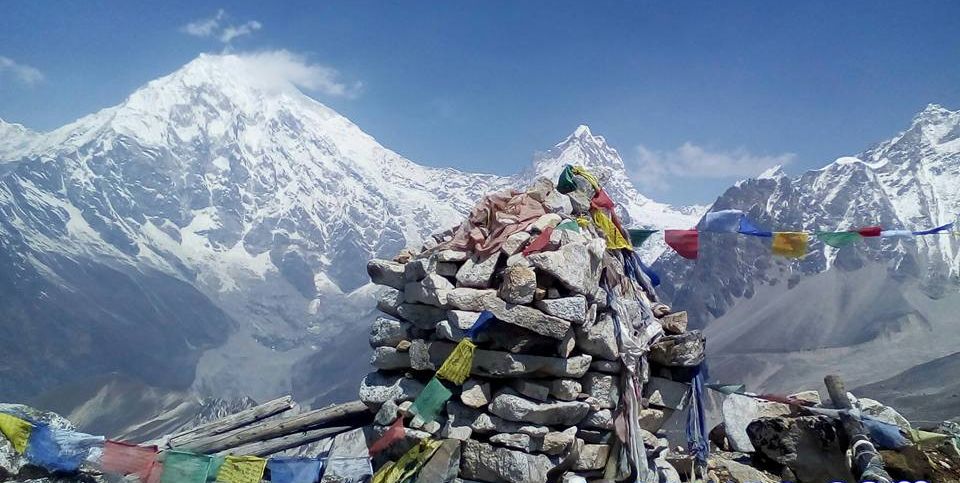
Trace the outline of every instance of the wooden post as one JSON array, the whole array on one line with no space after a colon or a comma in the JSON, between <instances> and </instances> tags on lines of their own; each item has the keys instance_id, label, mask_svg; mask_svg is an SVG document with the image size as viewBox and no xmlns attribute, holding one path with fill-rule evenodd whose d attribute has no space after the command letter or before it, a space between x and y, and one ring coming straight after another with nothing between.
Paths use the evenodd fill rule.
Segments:
<instances>
[{"instance_id":1,"label":"wooden post","mask_svg":"<svg viewBox=\"0 0 960 483\"><path fill-rule=\"evenodd\" d=\"M198 439L224 433L286 411L293 407L292 396L287 395L268 402L239 412L209 423L201 425L171 436L167 442L167 446L174 448L183 446Z\"/></svg>"},{"instance_id":2,"label":"wooden post","mask_svg":"<svg viewBox=\"0 0 960 483\"><path fill-rule=\"evenodd\" d=\"M851 468L858 481L867 481L879 483L893 483L890 475L885 471L882 458L872 443L860 419L849 412L854 408L848 397L842 379L837 375L828 375L823 379L829 395L836 409L847 410L840 413L840 417L843 429L850 443L852 459Z\"/></svg>"},{"instance_id":3,"label":"wooden post","mask_svg":"<svg viewBox=\"0 0 960 483\"><path fill-rule=\"evenodd\" d=\"M250 455L264 457L292 448L302 446L355 428L347 426L338 426L308 430L264 441L259 441L250 443L227 450L222 451L217 455Z\"/></svg>"}]
</instances>

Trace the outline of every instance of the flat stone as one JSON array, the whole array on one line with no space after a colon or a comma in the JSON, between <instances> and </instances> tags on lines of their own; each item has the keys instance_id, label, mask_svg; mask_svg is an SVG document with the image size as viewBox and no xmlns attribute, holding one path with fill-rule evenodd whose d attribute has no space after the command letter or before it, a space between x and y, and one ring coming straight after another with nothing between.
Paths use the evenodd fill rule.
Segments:
<instances>
[{"instance_id":1,"label":"flat stone","mask_svg":"<svg viewBox=\"0 0 960 483\"><path fill-rule=\"evenodd\" d=\"M408 282L418 281L423 279L430 273L435 271L436 260L433 258L420 258L408 262L404 267L404 279Z\"/></svg>"},{"instance_id":2,"label":"flat stone","mask_svg":"<svg viewBox=\"0 0 960 483\"><path fill-rule=\"evenodd\" d=\"M452 439L448 439L443 441L427 462L420 470L416 477L416 483L446 483L452 481L457 475L459 471L462 452L460 442Z\"/></svg>"},{"instance_id":3,"label":"flat stone","mask_svg":"<svg viewBox=\"0 0 960 483\"><path fill-rule=\"evenodd\" d=\"M455 288L454 284L444 277L437 273L430 273L419 283L428 289L449 290Z\"/></svg>"},{"instance_id":4,"label":"flat stone","mask_svg":"<svg viewBox=\"0 0 960 483\"><path fill-rule=\"evenodd\" d=\"M587 354L603 359L614 361L618 359L619 355L619 351L615 328L615 322L610 314L605 313L596 323L590 326L584 325L574 325L574 331L576 335L576 345L579 350Z\"/></svg>"},{"instance_id":5,"label":"flat stone","mask_svg":"<svg viewBox=\"0 0 960 483\"><path fill-rule=\"evenodd\" d=\"M557 226L562 221L562 217L558 214L554 213L548 213L543 215L542 215L528 227L528 230L538 232L542 232L548 228L552 228Z\"/></svg>"},{"instance_id":6,"label":"flat stone","mask_svg":"<svg viewBox=\"0 0 960 483\"><path fill-rule=\"evenodd\" d=\"M513 234L508 237L501 246L502 253L508 257L521 251L531 237L530 233L525 231L521 231Z\"/></svg>"},{"instance_id":7,"label":"flat stone","mask_svg":"<svg viewBox=\"0 0 960 483\"><path fill-rule=\"evenodd\" d=\"M677 410L683 409L685 405L690 386L686 384L659 377L651 377L649 381L644 385L643 392L643 397L648 399L650 405Z\"/></svg>"},{"instance_id":8,"label":"flat stone","mask_svg":"<svg viewBox=\"0 0 960 483\"><path fill-rule=\"evenodd\" d=\"M672 413L672 410L668 409L650 408L645 408L639 410L639 426L643 429L653 433L656 433L663 425Z\"/></svg>"},{"instance_id":9,"label":"flat stone","mask_svg":"<svg viewBox=\"0 0 960 483\"><path fill-rule=\"evenodd\" d=\"M573 469L578 471L591 470L598 470L605 467L610 451L610 446L603 444L584 444L580 449L579 456L573 465Z\"/></svg>"},{"instance_id":10,"label":"flat stone","mask_svg":"<svg viewBox=\"0 0 960 483\"><path fill-rule=\"evenodd\" d=\"M538 177L529 187L526 192L529 197L541 202L544 201L550 192L554 191L553 181L545 177Z\"/></svg>"},{"instance_id":11,"label":"flat stone","mask_svg":"<svg viewBox=\"0 0 960 483\"><path fill-rule=\"evenodd\" d=\"M591 363L590 370L600 372L611 374L617 374L621 373L622 365L620 361L596 360Z\"/></svg>"},{"instance_id":12,"label":"flat stone","mask_svg":"<svg viewBox=\"0 0 960 483\"><path fill-rule=\"evenodd\" d=\"M398 376L389 376L376 372L371 372L363 379L359 391L359 399L369 407L378 408L388 400L398 401L413 401L425 386L415 379Z\"/></svg>"},{"instance_id":13,"label":"flat stone","mask_svg":"<svg viewBox=\"0 0 960 483\"><path fill-rule=\"evenodd\" d=\"M512 434L508 433L493 434L489 439L489 441L494 444L511 448L527 452L533 452L538 446L530 436L525 434L517 433Z\"/></svg>"},{"instance_id":14,"label":"flat stone","mask_svg":"<svg viewBox=\"0 0 960 483\"><path fill-rule=\"evenodd\" d=\"M446 308L447 304L446 300L447 296L451 289L438 289L426 286L422 282L408 282L404 288L404 292L405 302L412 304L424 304L442 308ZM438 278L445 280L444 278L434 274Z\"/></svg>"},{"instance_id":15,"label":"flat stone","mask_svg":"<svg viewBox=\"0 0 960 483\"><path fill-rule=\"evenodd\" d=\"M814 390L808 390L788 395L787 397L791 399L795 399L799 401L804 401L810 403L814 405L819 405L822 403L820 395L818 391Z\"/></svg>"},{"instance_id":16,"label":"flat stone","mask_svg":"<svg viewBox=\"0 0 960 483\"><path fill-rule=\"evenodd\" d=\"M570 322L544 313L532 307L510 304L498 297L496 290L482 290L467 288L456 288L447 295L447 303L454 309L473 311L489 310L497 319L532 331L539 334L556 339L563 339L570 327Z\"/></svg>"},{"instance_id":17,"label":"flat stone","mask_svg":"<svg viewBox=\"0 0 960 483\"><path fill-rule=\"evenodd\" d=\"M826 416L802 416L788 418L782 417L764 417L750 423L747 428L747 433L755 450L766 458L790 469L798 481L857 481L850 472L846 455L847 447L842 442L840 423Z\"/></svg>"},{"instance_id":18,"label":"flat stone","mask_svg":"<svg viewBox=\"0 0 960 483\"><path fill-rule=\"evenodd\" d=\"M464 251L452 250L442 250L436 253L436 260L439 262L462 262L466 261L469 257L468 253Z\"/></svg>"},{"instance_id":19,"label":"flat stone","mask_svg":"<svg viewBox=\"0 0 960 483\"><path fill-rule=\"evenodd\" d=\"M411 358L409 352L402 352L393 347L375 347L370 359L370 364L374 367L380 370L389 370L406 369L411 367Z\"/></svg>"},{"instance_id":20,"label":"flat stone","mask_svg":"<svg viewBox=\"0 0 960 483\"><path fill-rule=\"evenodd\" d=\"M435 363L431 356L430 349L431 345L421 339L412 340L408 353L409 353L410 367L415 370L434 371L438 369L442 363Z\"/></svg>"},{"instance_id":21,"label":"flat stone","mask_svg":"<svg viewBox=\"0 0 960 483\"><path fill-rule=\"evenodd\" d=\"M372 259L367 262L367 272L372 282L375 284L387 286L397 289L402 289L404 284L405 265L394 261L379 259Z\"/></svg>"},{"instance_id":22,"label":"flat stone","mask_svg":"<svg viewBox=\"0 0 960 483\"><path fill-rule=\"evenodd\" d=\"M403 319L410 322L418 328L426 330L432 330L439 321L446 320L447 311L441 308L423 304L402 303L397 310L398 316Z\"/></svg>"},{"instance_id":23,"label":"flat stone","mask_svg":"<svg viewBox=\"0 0 960 483\"><path fill-rule=\"evenodd\" d=\"M512 378L523 376L533 376L567 378L581 378L590 367L591 355L580 355L567 358L540 356L525 354L513 354L509 352L475 349L471 374L485 377ZM434 341L429 344L430 361L432 365L439 367L456 346L452 343L441 341Z\"/></svg>"},{"instance_id":24,"label":"flat stone","mask_svg":"<svg viewBox=\"0 0 960 483\"><path fill-rule=\"evenodd\" d=\"M685 311L665 315L659 318L660 323L666 333L678 335L685 333L687 331L688 321L687 312Z\"/></svg>"},{"instance_id":25,"label":"flat stone","mask_svg":"<svg viewBox=\"0 0 960 483\"><path fill-rule=\"evenodd\" d=\"M588 443L603 444L611 444L615 438L615 432L605 430L578 428L577 437Z\"/></svg>"},{"instance_id":26,"label":"flat stone","mask_svg":"<svg viewBox=\"0 0 960 483\"><path fill-rule=\"evenodd\" d=\"M581 380L583 392L598 401L598 408L605 409L611 409L616 408L619 401L619 377L607 374L592 372L588 372Z\"/></svg>"},{"instance_id":27,"label":"flat stone","mask_svg":"<svg viewBox=\"0 0 960 483\"><path fill-rule=\"evenodd\" d=\"M588 244L579 244L573 243L561 247L559 250L538 253L529 255L527 259L535 268L550 274L575 293L587 296L593 296L599 288L600 264L600 259L593 256L588 248Z\"/></svg>"},{"instance_id":28,"label":"flat stone","mask_svg":"<svg viewBox=\"0 0 960 483\"><path fill-rule=\"evenodd\" d=\"M377 317L371 327L369 341L371 347L388 346L395 347L400 341L407 340L411 338L410 328L411 324L394 320L384 317Z\"/></svg>"},{"instance_id":29,"label":"flat stone","mask_svg":"<svg viewBox=\"0 0 960 483\"><path fill-rule=\"evenodd\" d=\"M537 401L543 402L547 401L549 394L549 388L547 385L534 382L524 379L517 379L511 382L511 387L524 396Z\"/></svg>"},{"instance_id":30,"label":"flat stone","mask_svg":"<svg viewBox=\"0 0 960 483\"><path fill-rule=\"evenodd\" d=\"M571 427L561 432L557 431L549 432L543 436L540 448L540 451L549 455L560 455L566 453L570 447L575 441L578 431L576 427Z\"/></svg>"},{"instance_id":31,"label":"flat stone","mask_svg":"<svg viewBox=\"0 0 960 483\"><path fill-rule=\"evenodd\" d=\"M522 253L518 253L511 255L507 258L506 263L507 267L517 266L521 266L532 267L527 258L522 255Z\"/></svg>"},{"instance_id":32,"label":"flat stone","mask_svg":"<svg viewBox=\"0 0 960 483\"><path fill-rule=\"evenodd\" d=\"M491 280L498 261L500 257L500 252L496 252L482 260L472 257L465 262L457 272L456 277L459 286L463 287L482 288L489 288L491 284Z\"/></svg>"},{"instance_id":33,"label":"flat stone","mask_svg":"<svg viewBox=\"0 0 960 483\"><path fill-rule=\"evenodd\" d=\"M573 211L572 203L569 197L554 190L547 194L543 201L544 206L547 211L551 213L555 213L563 215L570 215Z\"/></svg>"},{"instance_id":34,"label":"flat stone","mask_svg":"<svg viewBox=\"0 0 960 483\"><path fill-rule=\"evenodd\" d=\"M375 423L384 426L389 426L396 420L399 414L399 409L394 400L387 400L380 408L377 412L374 419Z\"/></svg>"},{"instance_id":35,"label":"flat stone","mask_svg":"<svg viewBox=\"0 0 960 483\"><path fill-rule=\"evenodd\" d=\"M475 379L469 379L463 383L460 400L467 406L474 408L480 408L487 405L491 399L491 391L489 383L479 381Z\"/></svg>"},{"instance_id":36,"label":"flat stone","mask_svg":"<svg viewBox=\"0 0 960 483\"><path fill-rule=\"evenodd\" d=\"M534 298L534 293L537 287L536 273L533 269L520 265L507 267L503 272L502 281L498 293L501 298L508 303L513 304L529 304L533 302Z\"/></svg>"},{"instance_id":37,"label":"flat stone","mask_svg":"<svg viewBox=\"0 0 960 483\"><path fill-rule=\"evenodd\" d=\"M436 275L447 277L455 277L455 276L459 269L459 265L455 263L451 262L438 262L435 267L436 271Z\"/></svg>"},{"instance_id":38,"label":"flat stone","mask_svg":"<svg viewBox=\"0 0 960 483\"><path fill-rule=\"evenodd\" d=\"M556 399L564 401L570 401L575 400L582 390L582 386L579 381L568 379L555 379L551 381L550 386L549 395Z\"/></svg>"},{"instance_id":39,"label":"flat stone","mask_svg":"<svg viewBox=\"0 0 960 483\"><path fill-rule=\"evenodd\" d=\"M556 351L558 355L565 358L570 356L576 347L576 335L573 330L569 330L563 339L556 343Z\"/></svg>"},{"instance_id":40,"label":"flat stone","mask_svg":"<svg viewBox=\"0 0 960 483\"><path fill-rule=\"evenodd\" d=\"M591 195L579 190L576 190L566 194L571 203L571 207L573 214L587 214L591 208L591 203L592 195Z\"/></svg>"},{"instance_id":41,"label":"flat stone","mask_svg":"<svg viewBox=\"0 0 960 483\"><path fill-rule=\"evenodd\" d=\"M584 418L589 410L589 405L580 401L567 402L563 401L538 403L514 394L502 393L494 397L489 407L491 413L509 421L522 422L544 425L559 425L568 426L577 424Z\"/></svg>"},{"instance_id":42,"label":"flat stone","mask_svg":"<svg viewBox=\"0 0 960 483\"><path fill-rule=\"evenodd\" d=\"M460 478L491 482L526 483L547 483L547 474L554 466L550 459L544 455L536 455L504 448L499 448L472 440L464 442L461 464Z\"/></svg>"},{"instance_id":43,"label":"flat stone","mask_svg":"<svg viewBox=\"0 0 960 483\"><path fill-rule=\"evenodd\" d=\"M614 430L614 415L610 409L603 409L598 411L590 411L579 426L583 428L591 429L610 430Z\"/></svg>"},{"instance_id":44,"label":"flat stone","mask_svg":"<svg viewBox=\"0 0 960 483\"><path fill-rule=\"evenodd\" d=\"M582 295L577 296L545 299L535 302L534 306L538 309L547 314L564 319L576 324L581 324L585 322L587 313L587 305L586 298Z\"/></svg>"},{"instance_id":45,"label":"flat stone","mask_svg":"<svg viewBox=\"0 0 960 483\"><path fill-rule=\"evenodd\" d=\"M705 338L699 330L694 330L682 335L674 335L664 336L651 346L649 357L650 361L666 366L675 367L693 367L699 365L705 358Z\"/></svg>"},{"instance_id":46,"label":"flat stone","mask_svg":"<svg viewBox=\"0 0 960 483\"><path fill-rule=\"evenodd\" d=\"M390 288L388 289L382 289L378 295L377 300L377 309L386 314L400 318L399 308L404 302L405 297L401 289L399 290Z\"/></svg>"},{"instance_id":47,"label":"flat stone","mask_svg":"<svg viewBox=\"0 0 960 483\"><path fill-rule=\"evenodd\" d=\"M785 404L763 401L750 397L738 394L730 394L724 398L721 409L727 440L732 450L742 452L751 452L755 450L747 433L747 428L750 423L762 417L770 417L783 416L791 414L791 408Z\"/></svg>"}]
</instances>

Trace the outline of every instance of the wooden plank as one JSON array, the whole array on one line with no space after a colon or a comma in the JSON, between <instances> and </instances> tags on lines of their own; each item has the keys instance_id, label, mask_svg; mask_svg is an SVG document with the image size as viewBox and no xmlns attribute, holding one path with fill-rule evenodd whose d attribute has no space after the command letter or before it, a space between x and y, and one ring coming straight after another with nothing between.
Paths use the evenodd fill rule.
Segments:
<instances>
[{"instance_id":1,"label":"wooden plank","mask_svg":"<svg viewBox=\"0 0 960 483\"><path fill-rule=\"evenodd\" d=\"M314 429L275 438L268 440L254 442L219 452L218 455L251 455L265 457L278 453L285 450L302 446L353 429L351 426L339 426Z\"/></svg>"},{"instance_id":2,"label":"wooden plank","mask_svg":"<svg viewBox=\"0 0 960 483\"><path fill-rule=\"evenodd\" d=\"M823 379L834 406L838 409L844 410L840 414L843 429L849 442L852 456L851 461L851 470L858 481L870 481L878 483L892 483L892 478L884 469L883 460L871 441L868 434L859 418L851 414L850 410L854 409L845 389L844 383L838 375L828 375Z\"/></svg>"},{"instance_id":3,"label":"wooden plank","mask_svg":"<svg viewBox=\"0 0 960 483\"><path fill-rule=\"evenodd\" d=\"M215 421L195 427L172 436L168 440L167 445L172 448L180 447L201 438L224 433L287 411L294 407L292 396L287 395L225 417Z\"/></svg>"},{"instance_id":4,"label":"wooden plank","mask_svg":"<svg viewBox=\"0 0 960 483\"><path fill-rule=\"evenodd\" d=\"M365 424L372 416L365 404L358 400L347 403L329 406L325 408L310 411L297 415L265 421L225 433L206 436L177 447L177 449L184 449L204 454L214 453L258 441L262 441L327 425L340 421L353 419L358 421L359 425Z\"/></svg>"}]
</instances>

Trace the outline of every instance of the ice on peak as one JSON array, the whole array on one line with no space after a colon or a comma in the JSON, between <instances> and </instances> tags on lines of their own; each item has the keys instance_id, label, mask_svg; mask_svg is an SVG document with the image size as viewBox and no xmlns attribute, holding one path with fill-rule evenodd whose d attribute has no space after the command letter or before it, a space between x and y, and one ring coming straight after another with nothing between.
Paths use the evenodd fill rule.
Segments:
<instances>
[{"instance_id":1,"label":"ice on peak","mask_svg":"<svg viewBox=\"0 0 960 483\"><path fill-rule=\"evenodd\" d=\"M861 161L858 157L847 156L836 158L835 163L839 165L846 165L858 163L862 163L862 159Z\"/></svg>"},{"instance_id":2,"label":"ice on peak","mask_svg":"<svg viewBox=\"0 0 960 483\"><path fill-rule=\"evenodd\" d=\"M766 170L759 175L756 179L778 179L786 176L786 174L782 166L783 165L778 164Z\"/></svg>"},{"instance_id":3,"label":"ice on peak","mask_svg":"<svg viewBox=\"0 0 960 483\"><path fill-rule=\"evenodd\" d=\"M589 126L585 125L586 124L582 124L577 127L573 133L573 136L576 137L593 136L590 129Z\"/></svg>"}]
</instances>

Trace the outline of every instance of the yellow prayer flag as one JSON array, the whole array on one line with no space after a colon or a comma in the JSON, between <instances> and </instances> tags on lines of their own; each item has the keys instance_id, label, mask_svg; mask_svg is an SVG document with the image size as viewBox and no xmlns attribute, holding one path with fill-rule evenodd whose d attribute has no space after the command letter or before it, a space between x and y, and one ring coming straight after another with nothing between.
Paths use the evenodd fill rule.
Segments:
<instances>
[{"instance_id":1,"label":"yellow prayer flag","mask_svg":"<svg viewBox=\"0 0 960 483\"><path fill-rule=\"evenodd\" d=\"M266 459L261 458L254 456L235 456L231 455L226 457L217 474L216 482L233 483L260 483L262 477L267 463Z\"/></svg>"},{"instance_id":2,"label":"yellow prayer flag","mask_svg":"<svg viewBox=\"0 0 960 483\"><path fill-rule=\"evenodd\" d=\"M804 232L774 232L771 247L774 254L792 258L796 258L803 257L807 252L807 247L809 234Z\"/></svg>"},{"instance_id":3,"label":"yellow prayer flag","mask_svg":"<svg viewBox=\"0 0 960 483\"><path fill-rule=\"evenodd\" d=\"M577 224L581 227L586 227L590 225L590 219L583 215L579 215L576 219Z\"/></svg>"},{"instance_id":4,"label":"yellow prayer flag","mask_svg":"<svg viewBox=\"0 0 960 483\"><path fill-rule=\"evenodd\" d=\"M0 431L11 443L15 450L20 453L24 453L33 427L29 422L5 413L0 413Z\"/></svg>"},{"instance_id":5,"label":"yellow prayer flag","mask_svg":"<svg viewBox=\"0 0 960 483\"><path fill-rule=\"evenodd\" d=\"M394 463L384 466L389 466L385 472L383 468L374 475L371 483L400 483L406 481L411 481L410 478L417 474L423 466L430 458L436 450L441 445L441 441L429 439L421 440L420 444L414 446L398 460Z\"/></svg>"},{"instance_id":6,"label":"yellow prayer flag","mask_svg":"<svg viewBox=\"0 0 960 483\"><path fill-rule=\"evenodd\" d=\"M592 212L594 222L597 227L602 230L606 239L607 249L609 250L626 248L632 250L632 245L608 215L599 209L594 209Z\"/></svg>"},{"instance_id":7,"label":"yellow prayer flag","mask_svg":"<svg viewBox=\"0 0 960 483\"><path fill-rule=\"evenodd\" d=\"M469 376L472 368L472 363L474 352L477 346L470 340L464 337L457 345L453 351L444 362L436 374L436 375L459 385L463 383Z\"/></svg>"},{"instance_id":8,"label":"yellow prayer flag","mask_svg":"<svg viewBox=\"0 0 960 483\"><path fill-rule=\"evenodd\" d=\"M572 172L577 175L581 176L587 180L595 190L599 191L600 187L599 183L596 177L582 166L575 166L572 168Z\"/></svg>"}]
</instances>

